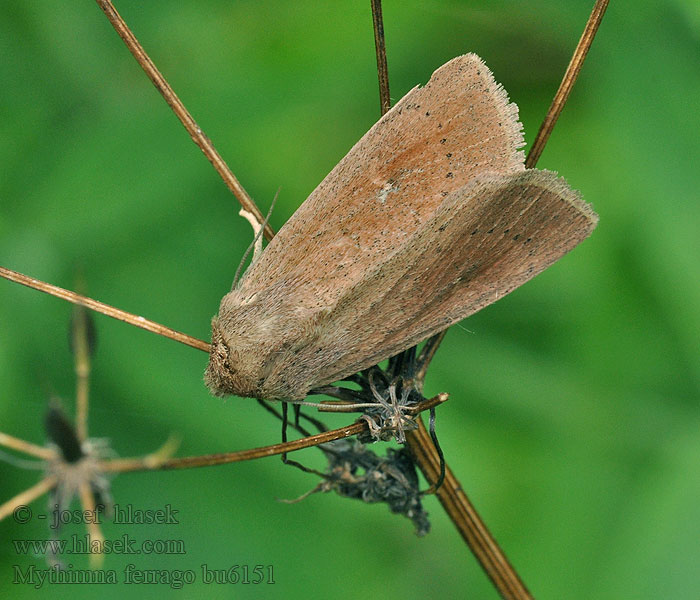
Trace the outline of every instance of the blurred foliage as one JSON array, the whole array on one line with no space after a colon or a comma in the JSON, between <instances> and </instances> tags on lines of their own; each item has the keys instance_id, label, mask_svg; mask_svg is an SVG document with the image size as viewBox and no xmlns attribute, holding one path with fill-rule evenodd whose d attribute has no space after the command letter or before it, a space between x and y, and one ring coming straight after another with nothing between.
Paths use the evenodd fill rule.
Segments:
<instances>
[{"instance_id":1,"label":"blurred foliage","mask_svg":"<svg viewBox=\"0 0 700 600\"><path fill-rule=\"evenodd\" d=\"M601 223L591 239L534 281L450 331L429 376L427 393L450 391L451 399L438 413L438 431L451 466L536 598L687 598L700 596L699 452L700 216L698 168L700 17L697 0L664 0L652 3L612 2L577 86L538 166L557 170L597 208ZM207 340L210 322L252 235L231 197L144 76L94 4L4 1L0 9L0 264L70 289L80 268L91 296ZM146 2L122 0L117 7L240 179L265 211L278 188L282 188L272 224L277 229L377 117L379 111L369 2L252 1ZM320 494L290 506L275 499L297 497L317 481L273 459L216 468L120 476L113 481L115 501L144 509L170 505L179 512L179 526L105 526L107 537L184 539L187 555L107 556L105 568L192 569L273 564L276 585L193 585L186 597L351 598L359 596L490 598L498 597L434 499L426 499L434 530L418 540L410 523L382 508ZM280 426L250 400L210 398L201 381L206 355L98 316L99 345L94 362L90 433L108 438L121 456L147 454L175 431L183 437L182 455L241 449L278 442ZM594 2L386 0L384 6L392 96L396 100L451 57L471 50L481 55L518 105L531 143ZM71 307L55 299L0 280L0 430L43 444L42 419L53 392L70 408L74 382L66 335ZM94 597L92 586L12 585L12 565L46 567L43 557L17 556L9 540L49 537L45 523L35 519L30 524L0 523L0 594L13 597ZM39 474L0 464L2 501L35 482ZM103 598L143 595L144 586L103 586L98 591ZM148 586L150 597L170 597L170 587ZM310 449L300 459L320 466L319 452ZM86 568L85 556L75 556L74 567Z\"/></svg>"}]
</instances>

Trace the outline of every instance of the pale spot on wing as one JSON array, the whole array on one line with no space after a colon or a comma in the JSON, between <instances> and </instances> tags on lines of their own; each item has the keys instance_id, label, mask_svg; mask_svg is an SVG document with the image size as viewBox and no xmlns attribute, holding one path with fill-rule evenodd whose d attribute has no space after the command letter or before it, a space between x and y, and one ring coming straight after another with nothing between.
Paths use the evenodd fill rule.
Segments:
<instances>
[{"instance_id":1,"label":"pale spot on wing","mask_svg":"<svg viewBox=\"0 0 700 600\"><path fill-rule=\"evenodd\" d=\"M382 204L385 203L389 193L394 192L398 190L398 186L396 186L394 182L388 180L384 185L379 192L377 196L378 201Z\"/></svg>"}]
</instances>

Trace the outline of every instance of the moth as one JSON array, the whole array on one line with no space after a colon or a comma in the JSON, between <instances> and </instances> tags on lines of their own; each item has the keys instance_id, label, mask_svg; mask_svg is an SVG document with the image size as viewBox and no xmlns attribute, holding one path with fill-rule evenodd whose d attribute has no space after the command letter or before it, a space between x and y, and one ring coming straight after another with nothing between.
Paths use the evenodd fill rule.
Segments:
<instances>
[{"instance_id":1,"label":"moth","mask_svg":"<svg viewBox=\"0 0 700 600\"><path fill-rule=\"evenodd\" d=\"M212 348L204 379L213 394L273 399L300 400L313 388L337 381L411 347L501 298L545 269L585 239L599 221L591 207L554 172L524 168L522 127L516 108L479 56L469 54L455 58L436 70L425 86L412 89L357 142L305 201L251 265L231 292L224 296L212 325Z\"/></svg>"}]
</instances>

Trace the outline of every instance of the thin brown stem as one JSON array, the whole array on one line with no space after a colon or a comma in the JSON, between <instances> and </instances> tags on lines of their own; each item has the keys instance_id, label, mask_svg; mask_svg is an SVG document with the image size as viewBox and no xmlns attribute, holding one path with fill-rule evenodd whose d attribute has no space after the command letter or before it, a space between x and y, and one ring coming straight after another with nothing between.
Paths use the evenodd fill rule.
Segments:
<instances>
[{"instance_id":1,"label":"thin brown stem","mask_svg":"<svg viewBox=\"0 0 700 600\"><path fill-rule=\"evenodd\" d=\"M81 443L88 438L88 413L89 391L89 380L91 367L90 344L88 337L88 312L81 306L75 306L71 331L73 344L74 362L74 368L76 375L76 434Z\"/></svg>"},{"instance_id":2,"label":"thin brown stem","mask_svg":"<svg viewBox=\"0 0 700 600\"><path fill-rule=\"evenodd\" d=\"M203 351L209 353L211 347L209 343L172 329L160 324L73 292L44 282L0 266L0 276L9 280L90 309L116 319Z\"/></svg>"},{"instance_id":3,"label":"thin brown stem","mask_svg":"<svg viewBox=\"0 0 700 600\"><path fill-rule=\"evenodd\" d=\"M556 93L529 152L525 164L526 168L534 168L539 159L577 79L584 61L593 41L609 3L609 0L596 0L581 37L559 87Z\"/></svg>"},{"instance_id":4,"label":"thin brown stem","mask_svg":"<svg viewBox=\"0 0 700 600\"><path fill-rule=\"evenodd\" d=\"M117 459L105 461L100 465L105 472L121 472L182 469L217 465L256 459L285 453L356 435L367 429L367 423L363 421L351 425L289 442L235 452L224 453L187 457L175 458L155 464L139 458L131 459Z\"/></svg>"},{"instance_id":5,"label":"thin brown stem","mask_svg":"<svg viewBox=\"0 0 700 600\"><path fill-rule=\"evenodd\" d=\"M471 550L503 598L510 600L523 600L533 598L509 562L466 495L462 487L450 468L446 464L444 484L438 488L436 493L441 504ZM440 474L440 462L435 448L425 427L419 417L419 428L407 433L407 444L427 481L434 484Z\"/></svg>"},{"instance_id":6,"label":"thin brown stem","mask_svg":"<svg viewBox=\"0 0 700 600\"><path fill-rule=\"evenodd\" d=\"M56 454L52 449L34 444L9 435L5 433L0 432L0 445L22 452L43 460L51 460L55 458Z\"/></svg>"},{"instance_id":7,"label":"thin brown stem","mask_svg":"<svg viewBox=\"0 0 700 600\"><path fill-rule=\"evenodd\" d=\"M20 506L29 504L55 487L57 483L55 476L48 476L33 486L6 502L0 505L0 521L12 514L14 510Z\"/></svg>"},{"instance_id":8,"label":"thin brown stem","mask_svg":"<svg viewBox=\"0 0 700 600\"><path fill-rule=\"evenodd\" d=\"M188 111L143 48L113 5L109 0L95 0L129 50L186 129L194 142L202 151L225 183L246 211L253 214L261 225L264 221L264 217L252 199L242 186L218 152ZM274 230L266 223L264 230L265 237L269 240L274 236Z\"/></svg>"},{"instance_id":9,"label":"thin brown stem","mask_svg":"<svg viewBox=\"0 0 700 600\"><path fill-rule=\"evenodd\" d=\"M96 515L96 510L95 499L89 483L84 482L79 485L79 495L82 508L85 515ZM100 526L98 522L88 519L86 525L90 547L99 549L103 547L105 539ZM104 555L101 551L96 552L91 550L89 560L91 569L97 569L101 567L104 561Z\"/></svg>"},{"instance_id":10,"label":"thin brown stem","mask_svg":"<svg viewBox=\"0 0 700 600\"><path fill-rule=\"evenodd\" d=\"M445 479L436 491L441 504L471 550L503 598L523 600L531 597L525 586L498 546L464 492L460 484L445 462ZM416 463L430 484L434 486L440 475L440 456L423 424L420 415L417 419L418 429L406 432L406 442L413 455ZM380 1L372 0L372 6L375 23L375 39L382 108L382 115L390 108L383 100L389 98L389 85L386 64ZM444 330L429 340L418 358L418 370L415 377L415 385L421 391L427 369L445 334ZM377 31L382 32L380 49L380 40Z\"/></svg>"},{"instance_id":11,"label":"thin brown stem","mask_svg":"<svg viewBox=\"0 0 700 600\"><path fill-rule=\"evenodd\" d=\"M384 29L382 11L381 0L371 0L376 57L380 99L380 110L382 116L391 108L388 69Z\"/></svg>"},{"instance_id":12,"label":"thin brown stem","mask_svg":"<svg viewBox=\"0 0 700 600\"><path fill-rule=\"evenodd\" d=\"M541 125L535 140L529 152L525 162L526 168L534 168L540 157L575 83L602 19L610 0L596 0L596 1L574 53L557 92L547 113ZM444 336L444 331L432 338L428 343L433 342L432 353L436 352Z\"/></svg>"}]
</instances>

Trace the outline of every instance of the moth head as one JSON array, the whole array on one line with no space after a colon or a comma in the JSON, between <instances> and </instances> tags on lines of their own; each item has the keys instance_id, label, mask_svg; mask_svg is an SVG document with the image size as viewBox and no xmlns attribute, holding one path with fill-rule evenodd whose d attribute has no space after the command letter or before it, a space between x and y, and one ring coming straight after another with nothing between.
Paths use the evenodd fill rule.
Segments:
<instances>
[{"instance_id":1,"label":"moth head","mask_svg":"<svg viewBox=\"0 0 700 600\"><path fill-rule=\"evenodd\" d=\"M215 317L212 321L212 338L209 362L204 375L205 382L211 393L217 396L234 395L245 397L258 397L259 378L254 376L255 366L250 363L255 361L250 348L246 348L245 339L241 336L235 336L227 335L227 329L221 325L219 318Z\"/></svg>"},{"instance_id":2,"label":"moth head","mask_svg":"<svg viewBox=\"0 0 700 600\"><path fill-rule=\"evenodd\" d=\"M304 350L320 331L318 315L308 318L308 310L297 307L285 310L280 301L281 294L268 290L251 295L235 289L223 298L217 315L212 321L212 337L209 363L205 372L204 379L211 392L218 396L230 395L269 399L303 399L310 387L307 382L312 365L299 359Z\"/></svg>"}]
</instances>

